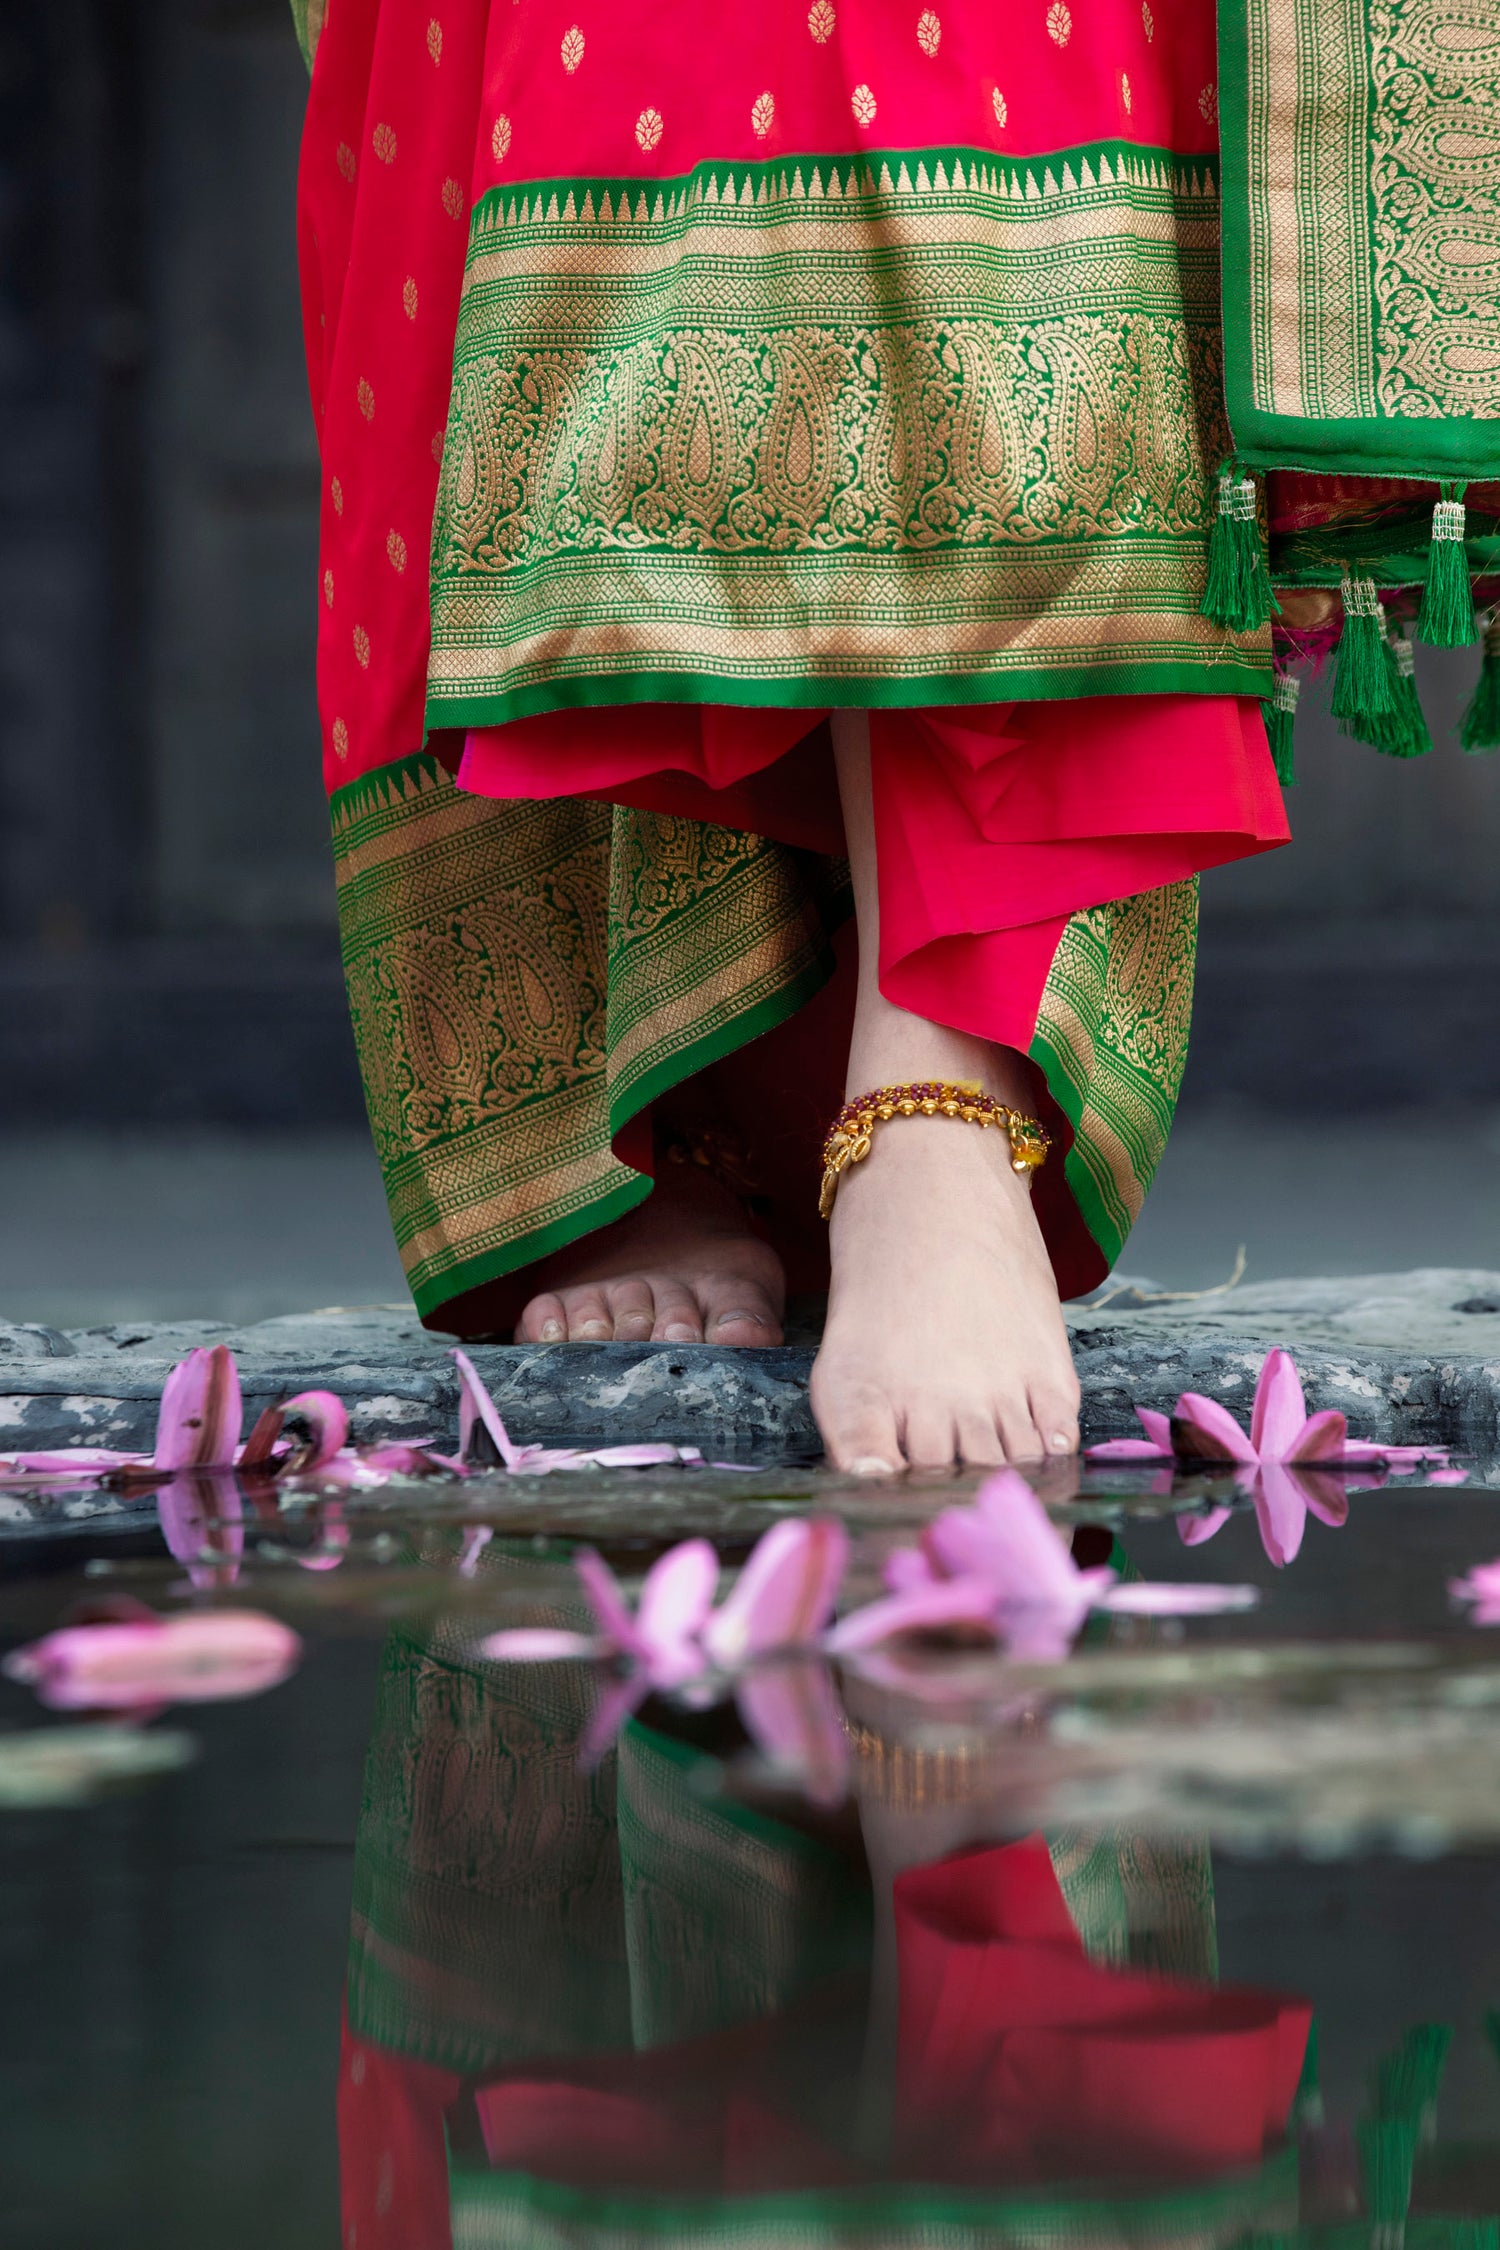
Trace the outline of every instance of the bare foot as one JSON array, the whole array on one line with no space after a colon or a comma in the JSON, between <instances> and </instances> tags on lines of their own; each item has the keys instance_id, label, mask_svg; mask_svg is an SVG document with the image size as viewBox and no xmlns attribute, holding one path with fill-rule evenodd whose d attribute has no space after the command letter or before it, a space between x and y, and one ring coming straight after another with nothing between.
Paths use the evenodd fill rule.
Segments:
<instances>
[{"instance_id":1,"label":"bare foot","mask_svg":"<svg viewBox=\"0 0 1500 2250\"><path fill-rule=\"evenodd\" d=\"M864 1473L1037 1458L1077 1449L1079 1393L1053 1276L1025 1184L1011 1169L1004 1135L945 1118L893 1119L877 1128L869 1157L843 1174L831 1225L833 1274L827 1325L812 1377L812 1405L830 1458L840 1469Z\"/></svg>"},{"instance_id":2,"label":"bare foot","mask_svg":"<svg viewBox=\"0 0 1500 2250\"><path fill-rule=\"evenodd\" d=\"M814 1412L833 1465L856 1473L1042 1458L1077 1449L1079 1393L1053 1276L1025 1181L1011 1170L1009 1144L1001 1130L919 1115L877 1125L868 1157L842 1174L831 1224L832 1279L828 1320L810 1385ZM847 1085L851 1097L891 1083L971 1080L1024 1114L1035 1106L1028 1067L1011 1051L905 1011L885 997L878 984L879 908L868 726L864 714L834 713L833 736L856 901L861 959Z\"/></svg>"},{"instance_id":3,"label":"bare foot","mask_svg":"<svg viewBox=\"0 0 1500 2250\"><path fill-rule=\"evenodd\" d=\"M769 1245L750 1231L741 1205L730 1191L703 1171L666 1164L648 1201L624 1218L540 1264L540 1288L523 1311L515 1332L517 1342L663 1341L740 1347L781 1343L785 1284L779 1259Z\"/></svg>"}]
</instances>

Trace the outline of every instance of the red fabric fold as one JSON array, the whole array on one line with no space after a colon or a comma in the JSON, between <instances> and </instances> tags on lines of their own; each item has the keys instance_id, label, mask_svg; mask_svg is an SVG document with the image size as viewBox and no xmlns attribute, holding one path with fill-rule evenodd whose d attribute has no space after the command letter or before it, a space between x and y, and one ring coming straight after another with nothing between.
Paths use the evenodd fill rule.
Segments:
<instances>
[{"instance_id":1,"label":"red fabric fold","mask_svg":"<svg viewBox=\"0 0 1500 2250\"><path fill-rule=\"evenodd\" d=\"M881 913L881 987L913 1012L1025 1052L1031 1045L1046 977L1070 916L1288 841L1289 831L1258 705L1230 697L1124 696L871 714ZM821 712L642 705L562 712L468 734L459 786L505 799L579 794L717 822L833 853L844 844L830 747Z\"/></svg>"},{"instance_id":2,"label":"red fabric fold","mask_svg":"<svg viewBox=\"0 0 1500 2250\"><path fill-rule=\"evenodd\" d=\"M1089 1960L1073 1926L1042 1837L909 1871L894 1886L899 1976L898 2117L904 2163L934 2162L949 2177L1105 2173L1182 2176L1254 2164L1284 2135L1312 2017L1305 2001L1255 1988L1199 1985L1101 1966Z\"/></svg>"}]
</instances>

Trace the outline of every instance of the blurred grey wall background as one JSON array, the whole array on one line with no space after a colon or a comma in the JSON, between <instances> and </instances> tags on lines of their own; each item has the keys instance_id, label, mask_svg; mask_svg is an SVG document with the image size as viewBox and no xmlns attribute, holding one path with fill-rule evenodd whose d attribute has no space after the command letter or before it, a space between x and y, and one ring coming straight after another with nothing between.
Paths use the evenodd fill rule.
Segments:
<instances>
[{"instance_id":1,"label":"blurred grey wall background","mask_svg":"<svg viewBox=\"0 0 1500 2250\"><path fill-rule=\"evenodd\" d=\"M294 246L295 173L306 80L285 0L50 0L49 7L6 10L0 32L0 1121L27 1125L99 1115L259 1124L357 1121L361 1104L340 992L313 691L317 466L302 363Z\"/></svg>"},{"instance_id":2,"label":"blurred grey wall background","mask_svg":"<svg viewBox=\"0 0 1500 2250\"><path fill-rule=\"evenodd\" d=\"M314 707L316 461L302 367L294 250L295 171L306 82L284 0L51 0L0 21L0 1134L110 1130L342 1134L352 1149L363 1117L340 981ZM1338 737L1312 689L1304 700L1292 850L1206 878L1197 1029L1177 1148L1230 1132L1203 1174L1229 1187L1253 1159L1270 1194L1282 1165L1290 1194L1314 1147L1333 1191L1333 1134L1386 1133L1390 1162L1363 1201L1435 1194L1442 1133L1461 1113L1487 1180L1500 1095L1494 866L1500 853L1500 759L1462 757L1451 732L1478 658L1418 656L1439 748L1428 760L1399 765ZM368 1159L339 1229L365 1228L388 1295L398 1284ZM305 1171L294 1151L263 1192L284 1194ZM1465 1234L1466 1185L1440 1233L1445 1246ZM49 1192L75 1202L87 1149ZM1500 1263L1487 1220L1474 1252ZM1140 1239L1155 1258L1156 1197Z\"/></svg>"}]
</instances>

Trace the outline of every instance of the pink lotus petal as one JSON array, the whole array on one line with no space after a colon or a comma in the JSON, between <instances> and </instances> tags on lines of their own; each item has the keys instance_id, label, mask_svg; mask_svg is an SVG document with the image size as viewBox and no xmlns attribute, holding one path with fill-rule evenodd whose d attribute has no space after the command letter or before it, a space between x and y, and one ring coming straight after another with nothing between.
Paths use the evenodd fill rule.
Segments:
<instances>
[{"instance_id":1,"label":"pink lotus petal","mask_svg":"<svg viewBox=\"0 0 1500 2250\"><path fill-rule=\"evenodd\" d=\"M944 1510L924 1536L924 1548L955 1576L976 1570L985 1575L1005 1600L1069 1603L1075 1596L1079 1574L1067 1543L1029 1483L1014 1470L1002 1469L986 1479L977 1490L972 1510Z\"/></svg>"},{"instance_id":2,"label":"pink lotus petal","mask_svg":"<svg viewBox=\"0 0 1500 2250\"><path fill-rule=\"evenodd\" d=\"M941 1582L927 1555L920 1548L897 1548L888 1555L882 1570L883 1581L891 1592L903 1592L931 1586Z\"/></svg>"},{"instance_id":3,"label":"pink lotus petal","mask_svg":"<svg viewBox=\"0 0 1500 2250\"><path fill-rule=\"evenodd\" d=\"M321 1543L318 1549L306 1553L298 1552L295 1559L302 1569L315 1572L324 1572L339 1568L350 1546L351 1532L338 1502L330 1502L319 1512L320 1520L317 1525Z\"/></svg>"},{"instance_id":4,"label":"pink lotus petal","mask_svg":"<svg viewBox=\"0 0 1500 2250\"><path fill-rule=\"evenodd\" d=\"M1434 1486L1462 1486L1470 1481L1470 1471L1454 1466L1438 1466L1428 1473L1427 1482Z\"/></svg>"},{"instance_id":5,"label":"pink lotus petal","mask_svg":"<svg viewBox=\"0 0 1500 2250\"><path fill-rule=\"evenodd\" d=\"M650 1682L644 1672L637 1672L624 1679L606 1680L601 1684L597 1701L580 1742L580 1764L586 1772L593 1770L612 1747L620 1731L649 1692Z\"/></svg>"},{"instance_id":6,"label":"pink lotus petal","mask_svg":"<svg viewBox=\"0 0 1500 2250\"><path fill-rule=\"evenodd\" d=\"M336 1395L327 1391L311 1391L294 1396L286 1402L283 1411L286 1418L296 1417L306 1424L310 1434L309 1444L294 1451L288 1465L297 1473L311 1472L330 1460L347 1444L349 1431L347 1410Z\"/></svg>"},{"instance_id":7,"label":"pink lotus petal","mask_svg":"<svg viewBox=\"0 0 1500 2250\"><path fill-rule=\"evenodd\" d=\"M1449 1582L1449 1591L1455 1598L1488 1601L1500 1600L1500 1557L1489 1562L1473 1565L1464 1577Z\"/></svg>"},{"instance_id":8,"label":"pink lotus petal","mask_svg":"<svg viewBox=\"0 0 1500 2250\"><path fill-rule=\"evenodd\" d=\"M477 1574L481 1555L493 1537L493 1527L485 1525L472 1525L466 1528L460 1547L458 1559L458 1570L460 1575L469 1578Z\"/></svg>"},{"instance_id":9,"label":"pink lotus petal","mask_svg":"<svg viewBox=\"0 0 1500 2250\"><path fill-rule=\"evenodd\" d=\"M1282 1568L1294 1560L1302 1545L1308 1509L1306 1494L1294 1472L1282 1464L1266 1463L1255 1481L1252 1496L1264 1550L1275 1567Z\"/></svg>"},{"instance_id":10,"label":"pink lotus petal","mask_svg":"<svg viewBox=\"0 0 1500 2250\"><path fill-rule=\"evenodd\" d=\"M1170 1424L1174 1453L1183 1458L1225 1460L1253 1464L1256 1459L1255 1450L1234 1417L1219 1403L1196 1393L1184 1392L1179 1398Z\"/></svg>"},{"instance_id":11,"label":"pink lotus petal","mask_svg":"<svg viewBox=\"0 0 1500 2250\"><path fill-rule=\"evenodd\" d=\"M707 1539L689 1539L671 1548L652 1565L642 1584L634 1626L653 1685L661 1687L675 1686L703 1671L704 1657L699 1638L709 1618L718 1579L718 1558Z\"/></svg>"},{"instance_id":12,"label":"pink lotus petal","mask_svg":"<svg viewBox=\"0 0 1500 2250\"><path fill-rule=\"evenodd\" d=\"M236 1479L184 1473L165 1480L157 1495L158 1521L171 1554L188 1567L193 1583L208 1587L234 1582L244 1547L243 1496Z\"/></svg>"},{"instance_id":13,"label":"pink lotus petal","mask_svg":"<svg viewBox=\"0 0 1500 2250\"><path fill-rule=\"evenodd\" d=\"M899 1634L933 1629L957 1623L973 1623L995 1629L996 1598L992 1585L976 1579L951 1580L883 1598L848 1613L825 1635L824 1648L829 1654L839 1656L865 1649Z\"/></svg>"},{"instance_id":14,"label":"pink lotus petal","mask_svg":"<svg viewBox=\"0 0 1500 2250\"><path fill-rule=\"evenodd\" d=\"M1309 1510L1319 1521L1332 1528L1342 1527L1349 1518L1349 1488L1357 1485L1363 1480L1338 1474L1313 1464L1287 1464L1286 1469Z\"/></svg>"},{"instance_id":15,"label":"pink lotus petal","mask_svg":"<svg viewBox=\"0 0 1500 2250\"><path fill-rule=\"evenodd\" d=\"M148 1470L151 1465L151 1456L104 1448L80 1446L49 1452L43 1451L0 1456L0 1485L45 1481L95 1482L122 1470Z\"/></svg>"},{"instance_id":16,"label":"pink lotus petal","mask_svg":"<svg viewBox=\"0 0 1500 2250\"><path fill-rule=\"evenodd\" d=\"M825 1665L804 1660L766 1665L739 1681L735 1701L748 1734L767 1758L797 1775L804 1794L816 1805L827 1808L841 1803L848 1791L849 1745L840 1720L840 1709Z\"/></svg>"},{"instance_id":17,"label":"pink lotus petal","mask_svg":"<svg viewBox=\"0 0 1500 2250\"><path fill-rule=\"evenodd\" d=\"M775 1648L810 1645L829 1622L848 1559L848 1536L842 1524L833 1518L794 1518L776 1524L762 1536L743 1567L732 1590L703 1632L703 1645L713 1662L726 1670Z\"/></svg>"},{"instance_id":18,"label":"pink lotus petal","mask_svg":"<svg viewBox=\"0 0 1500 2250\"><path fill-rule=\"evenodd\" d=\"M1229 1508L1217 1507L1192 1515L1180 1515L1175 1519L1178 1536L1184 1545L1193 1546L1205 1543L1216 1535L1234 1512Z\"/></svg>"},{"instance_id":19,"label":"pink lotus petal","mask_svg":"<svg viewBox=\"0 0 1500 2250\"><path fill-rule=\"evenodd\" d=\"M1137 1417L1146 1433L1147 1440L1164 1455L1170 1456L1172 1449L1171 1426L1170 1416L1155 1410L1136 1407Z\"/></svg>"},{"instance_id":20,"label":"pink lotus petal","mask_svg":"<svg viewBox=\"0 0 1500 2250\"><path fill-rule=\"evenodd\" d=\"M594 1658L602 1652L602 1644L588 1636L570 1631L537 1628L498 1631L480 1642L477 1653L488 1662L545 1662Z\"/></svg>"},{"instance_id":21,"label":"pink lotus petal","mask_svg":"<svg viewBox=\"0 0 1500 2250\"><path fill-rule=\"evenodd\" d=\"M1211 1615L1250 1609L1260 1601L1259 1590L1250 1585L1181 1584L1146 1581L1117 1585L1103 1596L1098 1606L1114 1614L1153 1616L1188 1616Z\"/></svg>"},{"instance_id":22,"label":"pink lotus petal","mask_svg":"<svg viewBox=\"0 0 1500 2250\"><path fill-rule=\"evenodd\" d=\"M1336 1462L1343 1456L1347 1435L1347 1418L1342 1412L1335 1410L1322 1410L1308 1419L1288 1450L1269 1457L1287 1463Z\"/></svg>"},{"instance_id":23,"label":"pink lotus petal","mask_svg":"<svg viewBox=\"0 0 1500 2250\"><path fill-rule=\"evenodd\" d=\"M1257 1382L1251 1413L1250 1442L1256 1457L1278 1461L1288 1459L1308 1420L1302 1383L1289 1353L1278 1347L1268 1352Z\"/></svg>"},{"instance_id":24,"label":"pink lotus petal","mask_svg":"<svg viewBox=\"0 0 1500 2250\"><path fill-rule=\"evenodd\" d=\"M516 1447L510 1438L499 1412L467 1354L456 1346L451 1353L460 1377L460 1435L459 1458L467 1462L475 1425L482 1425L490 1437L503 1464L508 1470L515 1466L523 1450Z\"/></svg>"},{"instance_id":25,"label":"pink lotus petal","mask_svg":"<svg viewBox=\"0 0 1500 2250\"><path fill-rule=\"evenodd\" d=\"M616 1577L593 1548L581 1548L574 1557L574 1567L606 1644L623 1653L643 1653L635 1624Z\"/></svg>"},{"instance_id":26,"label":"pink lotus petal","mask_svg":"<svg viewBox=\"0 0 1500 2250\"><path fill-rule=\"evenodd\" d=\"M210 1349L198 1346L171 1370L164 1386L152 1459L156 1467L167 1470L233 1466L244 1420L238 1370L231 1350L221 1344Z\"/></svg>"},{"instance_id":27,"label":"pink lotus petal","mask_svg":"<svg viewBox=\"0 0 1500 2250\"><path fill-rule=\"evenodd\" d=\"M1091 1445L1085 1449L1085 1458L1091 1461L1155 1461L1170 1455L1170 1445L1163 1446L1146 1439L1118 1438Z\"/></svg>"},{"instance_id":28,"label":"pink lotus petal","mask_svg":"<svg viewBox=\"0 0 1500 2250\"><path fill-rule=\"evenodd\" d=\"M1441 1464L1447 1464L1450 1449L1445 1446L1382 1444L1377 1441L1350 1439L1345 1442L1341 1458L1346 1462L1380 1462L1396 1474L1405 1474L1429 1461Z\"/></svg>"},{"instance_id":29,"label":"pink lotus petal","mask_svg":"<svg viewBox=\"0 0 1500 2250\"><path fill-rule=\"evenodd\" d=\"M55 1710L110 1709L139 1712L175 1701L201 1702L251 1697L279 1684L294 1669L302 1647L297 1635L278 1620L258 1612L225 1609L156 1618L84 1624L64 1628L10 1655L3 1668L9 1677L34 1687L40 1700Z\"/></svg>"},{"instance_id":30,"label":"pink lotus petal","mask_svg":"<svg viewBox=\"0 0 1500 2250\"><path fill-rule=\"evenodd\" d=\"M1030 1664L1051 1664L1065 1662L1088 1614L1088 1604L1063 1606L1035 1605L1012 1612L1002 1610L998 1622L1007 1658L1012 1662Z\"/></svg>"}]
</instances>

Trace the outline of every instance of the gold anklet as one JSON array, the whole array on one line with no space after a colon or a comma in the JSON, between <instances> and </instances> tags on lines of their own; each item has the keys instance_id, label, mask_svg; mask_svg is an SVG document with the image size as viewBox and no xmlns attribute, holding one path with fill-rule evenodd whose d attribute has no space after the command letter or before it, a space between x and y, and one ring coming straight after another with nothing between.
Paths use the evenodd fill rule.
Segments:
<instances>
[{"instance_id":1,"label":"gold anklet","mask_svg":"<svg viewBox=\"0 0 1500 2250\"><path fill-rule=\"evenodd\" d=\"M869 1155L875 1125L897 1116L948 1116L986 1128L994 1124L1005 1129L1010 1145L1012 1170L1028 1179L1045 1160L1051 1144L1043 1124L986 1095L975 1082L924 1082L878 1088L846 1104L836 1116L825 1140L819 1210L825 1220L831 1217L841 1174L849 1165L861 1162Z\"/></svg>"}]
</instances>

